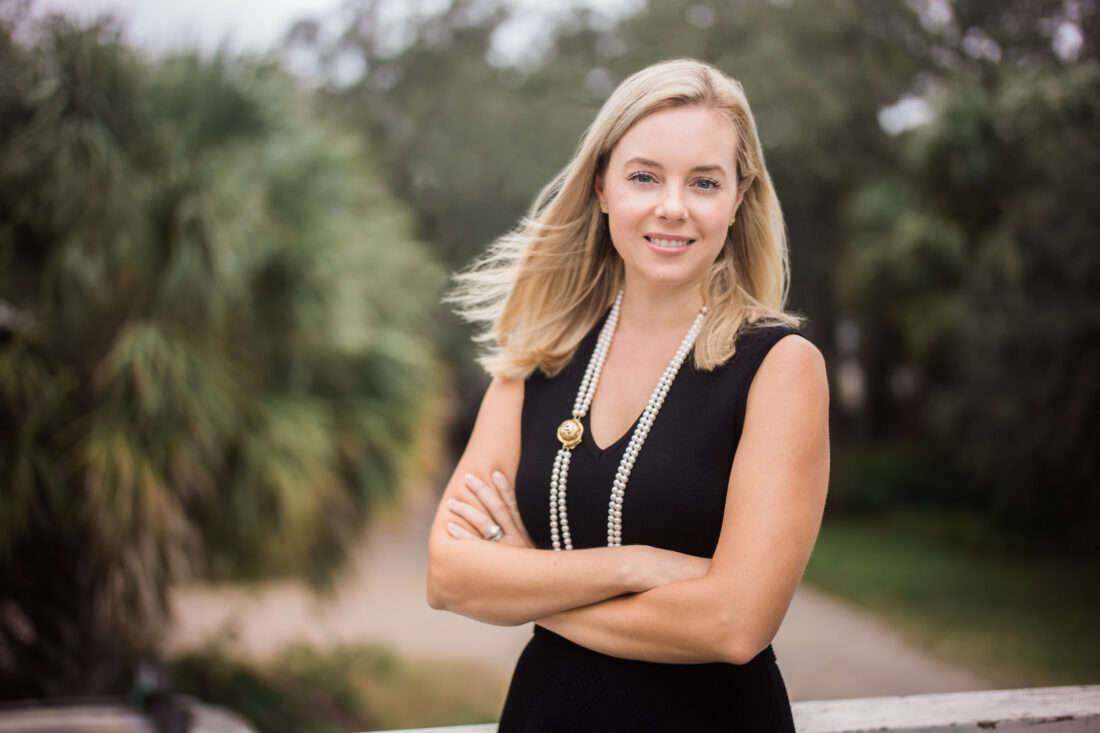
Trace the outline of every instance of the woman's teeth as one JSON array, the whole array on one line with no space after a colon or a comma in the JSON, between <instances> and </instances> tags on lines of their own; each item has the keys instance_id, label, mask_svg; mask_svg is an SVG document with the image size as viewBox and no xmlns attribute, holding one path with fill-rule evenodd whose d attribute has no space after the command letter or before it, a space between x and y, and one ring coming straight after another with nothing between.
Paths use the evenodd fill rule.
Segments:
<instances>
[{"instance_id":1,"label":"woman's teeth","mask_svg":"<svg viewBox=\"0 0 1100 733\"><path fill-rule=\"evenodd\" d=\"M679 239L675 240L652 237L646 237L647 240L661 247L683 247L688 245L694 240L684 239Z\"/></svg>"}]
</instances>

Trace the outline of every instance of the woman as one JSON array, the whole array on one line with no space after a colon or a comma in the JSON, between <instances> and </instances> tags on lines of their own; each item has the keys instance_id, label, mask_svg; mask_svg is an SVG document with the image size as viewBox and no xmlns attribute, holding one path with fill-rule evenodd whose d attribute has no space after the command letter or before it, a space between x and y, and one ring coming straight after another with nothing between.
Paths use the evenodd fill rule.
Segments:
<instances>
[{"instance_id":1,"label":"woman","mask_svg":"<svg viewBox=\"0 0 1100 733\"><path fill-rule=\"evenodd\" d=\"M770 646L804 568L818 532L828 479L827 384L822 358L783 310L787 281L787 252L782 217L741 85L703 62L681 60L658 64L630 76L608 99L566 169L541 193L526 221L461 277L455 299L465 315L486 325L486 365L492 376L469 443L446 490L430 534L429 604L498 625L536 621L535 634L518 662L501 719L500 731L792 730L789 704Z\"/></svg>"}]
</instances>

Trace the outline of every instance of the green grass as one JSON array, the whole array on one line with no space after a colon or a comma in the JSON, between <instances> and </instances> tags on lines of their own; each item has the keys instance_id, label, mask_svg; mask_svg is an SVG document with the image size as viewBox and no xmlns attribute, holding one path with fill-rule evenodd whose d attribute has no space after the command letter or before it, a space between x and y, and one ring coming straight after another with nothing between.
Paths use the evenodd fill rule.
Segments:
<instances>
[{"instance_id":1,"label":"green grass","mask_svg":"<svg viewBox=\"0 0 1100 733\"><path fill-rule=\"evenodd\" d=\"M205 702L230 708L248 719L262 733L338 733L496 721L506 689L506 681L495 671L470 663L407 661L382 648L369 646L346 647L323 651L297 646L263 665L236 659L216 646L172 660L171 669L175 691L197 697Z\"/></svg>"},{"instance_id":2,"label":"green grass","mask_svg":"<svg viewBox=\"0 0 1100 733\"><path fill-rule=\"evenodd\" d=\"M1046 685L1100 682L1100 633L1096 632L1100 609L1100 592L1096 560L1025 549L1001 540L976 518L909 513L886 517L853 519L827 518L805 576L814 585L848 599L886 618L917 644L946 659L966 665L1005 685Z\"/></svg>"}]
</instances>

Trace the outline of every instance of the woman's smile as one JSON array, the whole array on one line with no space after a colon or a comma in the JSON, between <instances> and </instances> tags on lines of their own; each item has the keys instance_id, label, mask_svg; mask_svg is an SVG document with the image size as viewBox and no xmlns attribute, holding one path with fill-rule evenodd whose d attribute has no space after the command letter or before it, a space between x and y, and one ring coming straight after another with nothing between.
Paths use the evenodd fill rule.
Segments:
<instances>
[{"instance_id":1,"label":"woman's smile","mask_svg":"<svg viewBox=\"0 0 1100 733\"><path fill-rule=\"evenodd\" d=\"M694 239L669 235L646 235L645 239L651 243L652 247L655 251L662 252L669 250L676 252L682 251L696 240Z\"/></svg>"}]
</instances>

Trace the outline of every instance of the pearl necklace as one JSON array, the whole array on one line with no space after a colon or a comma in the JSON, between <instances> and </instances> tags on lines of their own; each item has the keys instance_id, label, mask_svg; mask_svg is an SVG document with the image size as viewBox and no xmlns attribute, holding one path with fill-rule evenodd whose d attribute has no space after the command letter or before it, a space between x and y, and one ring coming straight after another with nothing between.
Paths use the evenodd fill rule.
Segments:
<instances>
[{"instance_id":1,"label":"pearl necklace","mask_svg":"<svg viewBox=\"0 0 1100 733\"><path fill-rule=\"evenodd\" d=\"M555 458L550 485L550 526L553 550L573 550L566 509L566 485L572 450L580 443L583 435L582 419L590 407L618 320L624 292L620 290L601 331L583 377L573 406L572 417L563 422L557 429L557 436L562 445ZM618 467L612 486L607 525L607 546L621 546L622 508L626 485L635 462L672 383L698 335L707 309L704 305L660 378L643 411Z\"/></svg>"}]
</instances>

